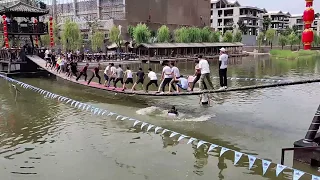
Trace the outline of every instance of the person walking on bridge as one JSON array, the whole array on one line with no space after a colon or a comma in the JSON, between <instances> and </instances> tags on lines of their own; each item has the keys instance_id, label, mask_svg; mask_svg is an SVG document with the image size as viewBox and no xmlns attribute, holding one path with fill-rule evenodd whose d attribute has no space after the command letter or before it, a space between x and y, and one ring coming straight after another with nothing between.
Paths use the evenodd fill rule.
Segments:
<instances>
[{"instance_id":1,"label":"person walking on bridge","mask_svg":"<svg viewBox=\"0 0 320 180\"><path fill-rule=\"evenodd\" d=\"M219 72L220 84L220 88L219 90L227 89L227 69L228 59L228 55L226 54L226 50L225 48L221 48L220 50L219 63Z\"/></svg>"},{"instance_id":2,"label":"person walking on bridge","mask_svg":"<svg viewBox=\"0 0 320 180\"><path fill-rule=\"evenodd\" d=\"M99 82L100 85L101 83L101 77L99 75L100 67L100 63L98 63L97 67L94 68L92 76L89 80L87 84L88 85L89 85L93 78L96 77L98 78Z\"/></svg>"},{"instance_id":3,"label":"person walking on bridge","mask_svg":"<svg viewBox=\"0 0 320 180\"><path fill-rule=\"evenodd\" d=\"M76 81L78 81L82 75L85 77L85 82L87 79L87 70L89 66L88 62L84 68L83 66L83 68L80 72L78 78L77 76Z\"/></svg>"},{"instance_id":4,"label":"person walking on bridge","mask_svg":"<svg viewBox=\"0 0 320 180\"><path fill-rule=\"evenodd\" d=\"M209 86L213 89L214 89L213 84L211 80L210 73L210 67L208 61L205 59L203 59L202 55L199 55L199 69L201 73L200 82L200 89L203 90L204 90L204 83L206 78L207 81Z\"/></svg>"}]
</instances>

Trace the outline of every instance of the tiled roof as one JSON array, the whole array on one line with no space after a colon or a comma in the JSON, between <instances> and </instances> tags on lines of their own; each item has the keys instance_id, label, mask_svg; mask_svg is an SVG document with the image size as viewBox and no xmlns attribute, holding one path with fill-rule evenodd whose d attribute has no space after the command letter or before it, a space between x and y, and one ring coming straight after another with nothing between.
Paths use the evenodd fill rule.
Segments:
<instances>
[{"instance_id":1,"label":"tiled roof","mask_svg":"<svg viewBox=\"0 0 320 180\"><path fill-rule=\"evenodd\" d=\"M150 43L152 44L144 43L140 44L140 46L147 48L193 48L200 47L198 48L205 47L228 47L243 46L243 44L241 43L235 42L237 43Z\"/></svg>"},{"instance_id":2,"label":"tiled roof","mask_svg":"<svg viewBox=\"0 0 320 180\"><path fill-rule=\"evenodd\" d=\"M21 12L22 13L28 13L33 14L44 15L49 13L49 9L41 9L25 3L20 1L10 6L5 6L1 8L0 9L0 14L13 12L17 13Z\"/></svg>"}]
</instances>

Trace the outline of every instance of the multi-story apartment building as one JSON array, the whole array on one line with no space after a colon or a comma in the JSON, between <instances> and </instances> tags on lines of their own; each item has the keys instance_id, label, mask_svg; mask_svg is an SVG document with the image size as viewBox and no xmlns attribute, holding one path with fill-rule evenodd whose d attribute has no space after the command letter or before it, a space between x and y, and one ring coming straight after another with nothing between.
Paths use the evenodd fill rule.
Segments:
<instances>
[{"instance_id":1,"label":"multi-story apartment building","mask_svg":"<svg viewBox=\"0 0 320 180\"><path fill-rule=\"evenodd\" d=\"M225 31L234 29L238 27L238 22L241 21L247 26L248 30L247 35L256 35L262 30L263 24L263 15L267 10L250 6L241 6L238 1L218 0L211 0L211 17L210 19L211 23L211 27L224 33Z\"/></svg>"},{"instance_id":2,"label":"multi-story apartment building","mask_svg":"<svg viewBox=\"0 0 320 180\"><path fill-rule=\"evenodd\" d=\"M135 25L139 23L146 23L150 29L155 30L163 24L167 25L171 30L180 26L205 26L210 24L210 0L72 0L74 1L66 0L52 0L53 2L52 6L54 17L58 23L64 23L67 18L72 19L80 24L82 29L88 29L88 21L98 20L100 24L106 31L110 29L114 26L122 25L122 35L128 39L127 28L130 25Z\"/></svg>"},{"instance_id":3,"label":"multi-story apartment building","mask_svg":"<svg viewBox=\"0 0 320 180\"><path fill-rule=\"evenodd\" d=\"M298 30L298 32L302 32L304 29L304 27L303 14L292 14L290 18L289 19L289 27L292 28L295 26ZM312 29L317 32L318 36L320 32L320 20L318 12L316 15L315 13L315 19L312 25L311 26Z\"/></svg>"},{"instance_id":4,"label":"multi-story apartment building","mask_svg":"<svg viewBox=\"0 0 320 180\"><path fill-rule=\"evenodd\" d=\"M268 13L265 13L263 16L264 19L269 18L271 20L270 27L268 28L272 28L274 29L279 33L284 30L288 28L289 26L289 19L291 16L292 15L288 12L276 11L268 11Z\"/></svg>"}]
</instances>

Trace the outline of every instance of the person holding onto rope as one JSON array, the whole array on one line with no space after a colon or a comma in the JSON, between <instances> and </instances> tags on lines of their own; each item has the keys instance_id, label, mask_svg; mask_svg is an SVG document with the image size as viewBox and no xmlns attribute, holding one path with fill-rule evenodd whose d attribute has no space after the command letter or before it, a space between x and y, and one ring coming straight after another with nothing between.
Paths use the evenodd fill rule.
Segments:
<instances>
[{"instance_id":1,"label":"person holding onto rope","mask_svg":"<svg viewBox=\"0 0 320 180\"><path fill-rule=\"evenodd\" d=\"M178 82L176 85L177 93L178 93L182 90L186 90L187 92L188 88L188 81L187 79L182 76L184 75L180 75L180 79L179 77Z\"/></svg>"},{"instance_id":2,"label":"person holding onto rope","mask_svg":"<svg viewBox=\"0 0 320 180\"><path fill-rule=\"evenodd\" d=\"M96 77L98 78L99 82L100 85L101 83L101 77L99 75L100 67L100 63L98 63L97 67L94 68L92 77L90 78L87 84L88 85L89 85L93 78Z\"/></svg>"},{"instance_id":3,"label":"person holding onto rope","mask_svg":"<svg viewBox=\"0 0 320 180\"><path fill-rule=\"evenodd\" d=\"M110 68L109 75L109 79L107 87L111 87L110 86L111 81L113 81L114 84L116 77L116 68L114 67L114 63L111 63Z\"/></svg>"},{"instance_id":4,"label":"person holding onto rope","mask_svg":"<svg viewBox=\"0 0 320 180\"><path fill-rule=\"evenodd\" d=\"M154 73L150 67L148 70L148 76L150 80L147 85L146 88L146 92L148 92L148 90L149 86L153 84L158 88L157 76L155 72Z\"/></svg>"},{"instance_id":5,"label":"person holding onto rope","mask_svg":"<svg viewBox=\"0 0 320 180\"><path fill-rule=\"evenodd\" d=\"M109 65L105 68L104 73L104 80L105 78L104 86L106 86L108 82L109 78L111 64L110 62Z\"/></svg>"},{"instance_id":6,"label":"person holding onto rope","mask_svg":"<svg viewBox=\"0 0 320 180\"><path fill-rule=\"evenodd\" d=\"M131 90L133 91L137 89L135 89L136 85L141 83L142 85L142 89L144 89L144 85L143 87L144 82L145 74L142 70L142 68L139 68L139 70L136 74L137 78L137 80L134 84Z\"/></svg>"},{"instance_id":7,"label":"person holding onto rope","mask_svg":"<svg viewBox=\"0 0 320 180\"><path fill-rule=\"evenodd\" d=\"M70 63L71 69L70 67L71 71L71 72L73 76L77 77L77 73L78 73L76 60L74 60Z\"/></svg>"},{"instance_id":8,"label":"person holding onto rope","mask_svg":"<svg viewBox=\"0 0 320 180\"><path fill-rule=\"evenodd\" d=\"M195 77L192 83L191 90L192 92L194 88L196 83L197 83L201 76L201 72L199 68L199 60L196 60L195 63L196 64L195 67L195 72L194 77ZM204 89L207 89L206 83L204 81L203 83Z\"/></svg>"},{"instance_id":9,"label":"person holding onto rope","mask_svg":"<svg viewBox=\"0 0 320 180\"><path fill-rule=\"evenodd\" d=\"M173 79L172 74L172 69L168 66L169 62L170 61L165 60L162 64L163 67L161 79L162 79L161 88L162 89L161 93L164 93L165 89L165 86L169 84L172 80Z\"/></svg>"},{"instance_id":10,"label":"person holding onto rope","mask_svg":"<svg viewBox=\"0 0 320 180\"><path fill-rule=\"evenodd\" d=\"M127 70L126 70L124 75L126 78L126 80L124 84L123 85L123 89L126 89L126 85L130 83L133 84L133 75L132 71L131 71L129 66L127 66Z\"/></svg>"},{"instance_id":11,"label":"person holding onto rope","mask_svg":"<svg viewBox=\"0 0 320 180\"><path fill-rule=\"evenodd\" d=\"M85 82L87 79L87 72L89 65L89 64L88 62L84 68L83 66L83 68L80 72L78 78L77 76L76 81L78 81L82 75L85 77Z\"/></svg>"},{"instance_id":12,"label":"person holding onto rope","mask_svg":"<svg viewBox=\"0 0 320 180\"><path fill-rule=\"evenodd\" d=\"M50 68L51 64L51 60L49 56L50 55L50 51L51 50L47 49L45 51L45 57L46 63L45 67L47 67L48 63Z\"/></svg>"},{"instance_id":13,"label":"person holding onto rope","mask_svg":"<svg viewBox=\"0 0 320 180\"><path fill-rule=\"evenodd\" d=\"M124 84L123 80L124 74L122 67L121 69L122 66L119 64L117 69L116 70L116 78L114 82L114 89L118 88L116 86L116 85L120 80L121 85L122 83L122 88Z\"/></svg>"},{"instance_id":14,"label":"person holding onto rope","mask_svg":"<svg viewBox=\"0 0 320 180\"><path fill-rule=\"evenodd\" d=\"M203 90L204 90L204 82L206 79L208 83L211 88L214 89L213 83L212 83L210 75L210 67L208 61L205 59L203 59L202 55L199 55L199 68L201 73L200 80L200 89Z\"/></svg>"},{"instance_id":15,"label":"person holding onto rope","mask_svg":"<svg viewBox=\"0 0 320 180\"><path fill-rule=\"evenodd\" d=\"M178 68L174 65L174 62L171 62L170 65L170 67L172 71L172 77L173 77L171 81L170 80L169 88L169 92L171 92L171 88L175 91L177 91L176 86L176 85L179 81L180 76L180 72Z\"/></svg>"},{"instance_id":16,"label":"person holding onto rope","mask_svg":"<svg viewBox=\"0 0 320 180\"><path fill-rule=\"evenodd\" d=\"M220 84L220 88L219 90L227 89L227 69L228 59L228 55L226 54L226 50L225 48L221 48L220 50L219 63L219 72Z\"/></svg>"}]
</instances>

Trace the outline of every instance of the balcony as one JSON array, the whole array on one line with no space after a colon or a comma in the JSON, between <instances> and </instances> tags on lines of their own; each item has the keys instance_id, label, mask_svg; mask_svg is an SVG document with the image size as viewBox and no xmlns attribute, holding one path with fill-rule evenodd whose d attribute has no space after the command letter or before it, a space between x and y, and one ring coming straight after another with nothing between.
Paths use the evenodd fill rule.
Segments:
<instances>
[{"instance_id":1,"label":"balcony","mask_svg":"<svg viewBox=\"0 0 320 180\"><path fill-rule=\"evenodd\" d=\"M47 23L40 22L36 24L32 23L23 22L19 23L15 22L11 22L11 23L7 25L8 33L10 35L41 35L48 34L48 27ZM3 32L3 25L1 22L0 27L0 31Z\"/></svg>"}]
</instances>

